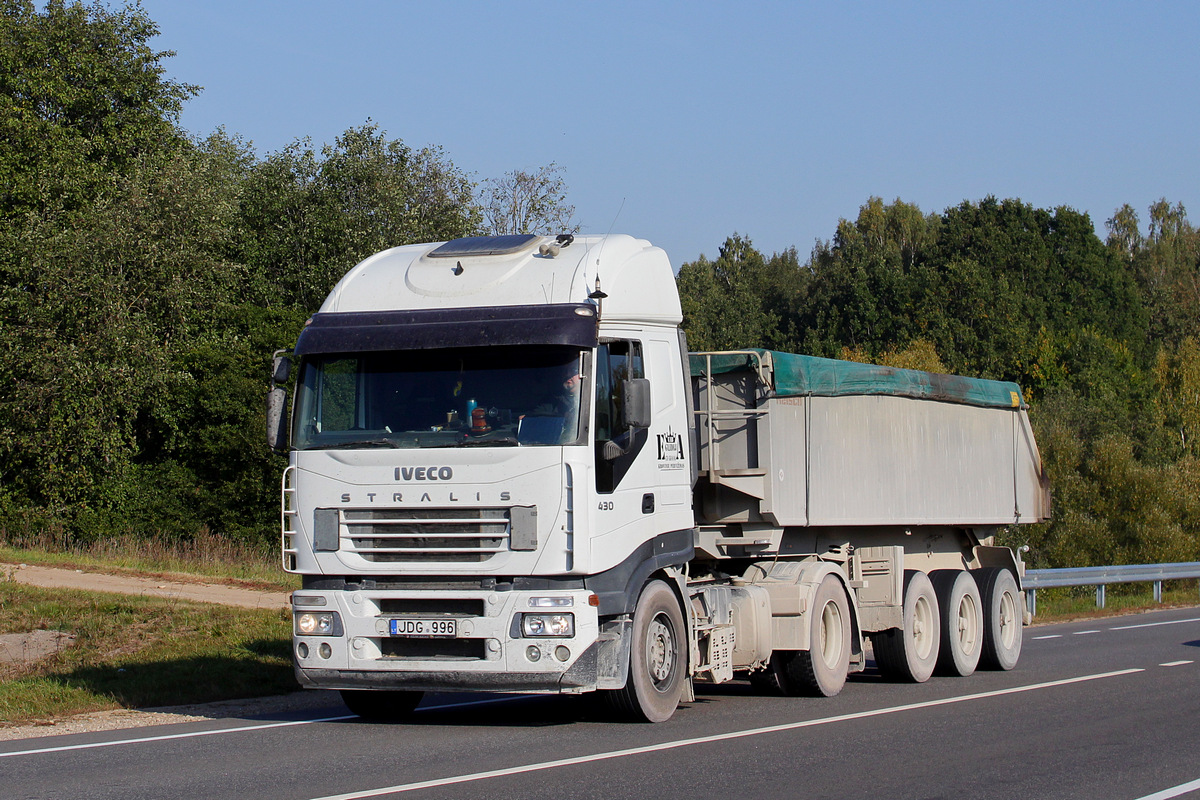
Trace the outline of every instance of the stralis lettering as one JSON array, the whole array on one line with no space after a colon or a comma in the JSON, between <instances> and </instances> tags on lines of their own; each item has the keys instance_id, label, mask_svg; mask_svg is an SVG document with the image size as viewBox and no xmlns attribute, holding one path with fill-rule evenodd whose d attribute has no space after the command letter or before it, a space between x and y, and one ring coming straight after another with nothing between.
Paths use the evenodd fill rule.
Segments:
<instances>
[{"instance_id":1,"label":"stralis lettering","mask_svg":"<svg viewBox=\"0 0 1200 800\"><path fill-rule=\"evenodd\" d=\"M495 502L494 498L500 502L510 502L512 498L511 491L501 491L497 493L487 492L490 496L488 500L483 499L484 492L469 492L461 496L456 493L460 491L456 489L443 494L432 495L428 492L391 493L369 492L357 496L350 493L343 493L340 497L340 501L345 504L356 503L363 503L372 504L378 502L389 502L397 504L432 503L443 504L447 503L470 502Z\"/></svg>"},{"instance_id":2,"label":"stralis lettering","mask_svg":"<svg viewBox=\"0 0 1200 800\"><path fill-rule=\"evenodd\" d=\"M396 467L395 472L395 481L447 481L453 478L453 470L447 466L423 466L421 467Z\"/></svg>"}]
</instances>

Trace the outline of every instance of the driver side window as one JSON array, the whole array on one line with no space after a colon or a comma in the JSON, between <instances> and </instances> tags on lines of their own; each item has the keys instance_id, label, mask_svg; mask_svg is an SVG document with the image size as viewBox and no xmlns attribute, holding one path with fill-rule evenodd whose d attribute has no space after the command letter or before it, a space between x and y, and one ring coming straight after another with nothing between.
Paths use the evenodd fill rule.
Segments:
<instances>
[{"instance_id":1,"label":"driver side window","mask_svg":"<svg viewBox=\"0 0 1200 800\"><path fill-rule=\"evenodd\" d=\"M645 377L641 342L634 340L602 341L597 350L595 374L595 441L597 491L603 493L613 492L628 470L648 437L647 430L622 427L622 411L625 399L622 394L623 381Z\"/></svg>"}]
</instances>

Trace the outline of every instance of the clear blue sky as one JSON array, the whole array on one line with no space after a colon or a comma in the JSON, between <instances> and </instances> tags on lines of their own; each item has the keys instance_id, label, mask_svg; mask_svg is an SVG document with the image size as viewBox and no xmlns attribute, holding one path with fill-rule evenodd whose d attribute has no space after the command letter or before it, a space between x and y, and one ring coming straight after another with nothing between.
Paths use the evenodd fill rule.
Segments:
<instances>
[{"instance_id":1,"label":"clear blue sky","mask_svg":"<svg viewBox=\"0 0 1200 800\"><path fill-rule=\"evenodd\" d=\"M1090 214L1099 231L1121 203L1134 205L1145 223L1147 205L1162 196L1200 214L1200 4L1192 2L817 3L615 2L486 2L145 0L141 3L162 30L154 45L179 53L167 62L170 77L205 87L184 109L183 127L200 136L220 126L252 142L261 157L307 135L318 145L369 119L411 146L436 145L477 180L555 162L562 167L584 232L629 232L667 248L674 265L716 252L727 236L739 231L767 254L795 246L806 259L814 240L831 238L839 218L853 218L869 196L906 200L929 212L990 195L1019 198L1040 207L1070 206Z\"/></svg>"}]
</instances>

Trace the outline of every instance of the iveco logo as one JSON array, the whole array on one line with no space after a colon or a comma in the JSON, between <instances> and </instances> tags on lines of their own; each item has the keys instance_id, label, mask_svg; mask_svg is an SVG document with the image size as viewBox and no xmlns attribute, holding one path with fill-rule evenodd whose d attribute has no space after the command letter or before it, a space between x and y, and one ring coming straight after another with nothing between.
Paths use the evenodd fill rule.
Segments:
<instances>
[{"instance_id":1,"label":"iveco logo","mask_svg":"<svg viewBox=\"0 0 1200 800\"><path fill-rule=\"evenodd\" d=\"M395 481L447 481L453 478L453 470L447 466L424 466L422 467L396 467L395 472Z\"/></svg>"}]
</instances>

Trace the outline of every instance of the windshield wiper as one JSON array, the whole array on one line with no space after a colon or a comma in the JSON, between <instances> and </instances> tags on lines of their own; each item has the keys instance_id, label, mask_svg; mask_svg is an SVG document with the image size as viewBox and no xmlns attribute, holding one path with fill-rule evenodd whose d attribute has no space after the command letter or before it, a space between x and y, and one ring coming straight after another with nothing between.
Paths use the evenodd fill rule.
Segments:
<instances>
[{"instance_id":1,"label":"windshield wiper","mask_svg":"<svg viewBox=\"0 0 1200 800\"><path fill-rule=\"evenodd\" d=\"M388 448L398 449L402 446L394 440L383 438L381 439L363 440L318 446L310 449L353 449Z\"/></svg>"},{"instance_id":2,"label":"windshield wiper","mask_svg":"<svg viewBox=\"0 0 1200 800\"><path fill-rule=\"evenodd\" d=\"M519 443L516 437L510 435L498 437L482 439L468 439L458 444L458 446L468 447L495 446L518 446Z\"/></svg>"}]
</instances>

